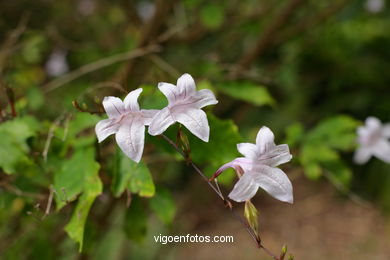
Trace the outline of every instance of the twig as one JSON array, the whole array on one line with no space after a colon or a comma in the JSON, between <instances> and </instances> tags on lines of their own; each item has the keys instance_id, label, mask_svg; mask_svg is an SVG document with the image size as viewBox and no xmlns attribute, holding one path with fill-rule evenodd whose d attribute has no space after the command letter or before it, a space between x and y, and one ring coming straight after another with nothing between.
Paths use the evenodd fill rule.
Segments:
<instances>
[{"instance_id":1,"label":"twig","mask_svg":"<svg viewBox=\"0 0 390 260\"><path fill-rule=\"evenodd\" d=\"M321 12L320 13L316 13L309 17L308 19L304 20L296 25L291 27L279 36L275 37L273 44L279 44L301 33L308 31L312 27L325 21L325 20L341 10L351 1L348 0L342 0L331 4Z\"/></svg>"},{"instance_id":2,"label":"twig","mask_svg":"<svg viewBox=\"0 0 390 260\"><path fill-rule=\"evenodd\" d=\"M4 67L4 64L8 56L12 51L12 49L15 44L26 29L26 26L30 17L29 13L23 15L19 22L19 23L15 29L9 34L7 38L2 45L0 49L0 74L2 74L2 71Z\"/></svg>"},{"instance_id":3,"label":"twig","mask_svg":"<svg viewBox=\"0 0 390 260\"><path fill-rule=\"evenodd\" d=\"M52 185L51 184L49 189L50 191L48 201L46 208L46 209L43 216L42 216L41 220L45 220L43 219L50 214L50 211L52 204L54 192L54 189Z\"/></svg>"},{"instance_id":4,"label":"twig","mask_svg":"<svg viewBox=\"0 0 390 260\"><path fill-rule=\"evenodd\" d=\"M217 190L203 173L192 161L188 163L195 169L195 171L199 173L202 177L208 184L216 193L222 200L225 200L224 196ZM187 159L186 155L182 152L178 146L168 137L166 135L162 134L161 136L173 147L174 147L177 152L185 159Z\"/></svg>"},{"instance_id":5,"label":"twig","mask_svg":"<svg viewBox=\"0 0 390 260\"><path fill-rule=\"evenodd\" d=\"M47 138L45 144L44 149L42 153L43 158L45 163L47 162L47 157L51 142L51 141L54 136L54 131L56 130L64 116L64 114L62 114L56 119L50 127Z\"/></svg>"},{"instance_id":6,"label":"twig","mask_svg":"<svg viewBox=\"0 0 390 260\"><path fill-rule=\"evenodd\" d=\"M113 55L85 65L75 70L49 82L43 86L44 93L48 93L84 75L89 73L103 68L112 65L116 63L125 61L140 57L150 53L158 52L161 48L157 45L153 44L145 47L140 48L130 51Z\"/></svg>"},{"instance_id":7,"label":"twig","mask_svg":"<svg viewBox=\"0 0 390 260\"><path fill-rule=\"evenodd\" d=\"M148 58L163 70L170 74L173 77L178 77L180 74L180 72L175 68L160 57L157 55L152 55Z\"/></svg>"},{"instance_id":8,"label":"twig","mask_svg":"<svg viewBox=\"0 0 390 260\"><path fill-rule=\"evenodd\" d=\"M27 192L23 191L16 187L11 185L11 184L5 182L1 182L0 185L2 187L9 192L10 192L18 196L26 197L31 198L35 198L40 200L45 198L44 197L44 196L40 194L29 192Z\"/></svg>"},{"instance_id":9,"label":"twig","mask_svg":"<svg viewBox=\"0 0 390 260\"><path fill-rule=\"evenodd\" d=\"M166 21L166 18L169 14L176 1L172 0L167 1L165 0L155 0L155 12L153 16L145 23L141 29L140 39L137 46L138 48L142 48L148 45L156 42L158 43L162 43L161 36L159 36L161 30ZM123 82L124 82L131 87L133 85L138 85L140 80L148 71L145 65L144 61L137 59L133 59L127 63L123 76ZM170 36L164 38L163 41L166 41Z\"/></svg>"}]
</instances>

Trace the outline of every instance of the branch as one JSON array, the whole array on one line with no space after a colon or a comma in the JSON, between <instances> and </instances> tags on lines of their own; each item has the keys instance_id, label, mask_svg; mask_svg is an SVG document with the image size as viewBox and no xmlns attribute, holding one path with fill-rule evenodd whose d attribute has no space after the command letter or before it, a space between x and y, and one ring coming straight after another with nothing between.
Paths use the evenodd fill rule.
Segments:
<instances>
[{"instance_id":1,"label":"branch","mask_svg":"<svg viewBox=\"0 0 390 260\"><path fill-rule=\"evenodd\" d=\"M314 14L307 19L302 21L295 26L293 26L287 30L279 36L278 36L274 39L273 44L279 44L299 34L307 31L314 26L323 22L336 13L342 10L346 5L346 4L350 2L349 0L342 0L331 4L322 12Z\"/></svg>"},{"instance_id":2,"label":"branch","mask_svg":"<svg viewBox=\"0 0 390 260\"><path fill-rule=\"evenodd\" d=\"M253 240L258 248L262 249L271 257L276 260L281 260L263 245L260 238L254 232L246 220L241 217L234 209L232 203L224 197L217 185L217 189L200 169L196 165L196 164L191 161L186 155L170 138L163 134L160 136L165 140L187 161L189 165L193 167L196 172L205 180L210 187L221 199L224 203L225 207L229 208L233 216L242 224Z\"/></svg>"}]
</instances>

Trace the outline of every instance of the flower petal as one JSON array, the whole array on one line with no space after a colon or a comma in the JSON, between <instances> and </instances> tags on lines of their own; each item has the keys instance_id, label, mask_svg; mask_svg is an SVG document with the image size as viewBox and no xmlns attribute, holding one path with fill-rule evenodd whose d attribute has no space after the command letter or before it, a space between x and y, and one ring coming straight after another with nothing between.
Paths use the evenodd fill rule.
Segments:
<instances>
[{"instance_id":1,"label":"flower petal","mask_svg":"<svg viewBox=\"0 0 390 260\"><path fill-rule=\"evenodd\" d=\"M241 171L239 172L241 175L243 170L244 172L249 171L252 167L252 160L243 157L239 157L230 162L223 165L215 172L212 178L214 178L213 179L217 177L224 171L229 168L232 168L236 170L237 171Z\"/></svg>"},{"instance_id":2,"label":"flower petal","mask_svg":"<svg viewBox=\"0 0 390 260\"><path fill-rule=\"evenodd\" d=\"M268 193L273 197L279 200L284 202L293 203L293 190L292 185L289 179L285 173L281 169L267 166L265 165L258 165L250 171L243 175L251 174L254 181L257 184L264 190Z\"/></svg>"},{"instance_id":3,"label":"flower petal","mask_svg":"<svg viewBox=\"0 0 390 260\"><path fill-rule=\"evenodd\" d=\"M159 82L158 85L159 90L165 95L168 100L169 104L171 104L175 102L180 94L179 92L179 88L176 86L172 84L164 82Z\"/></svg>"},{"instance_id":4,"label":"flower petal","mask_svg":"<svg viewBox=\"0 0 390 260\"><path fill-rule=\"evenodd\" d=\"M292 159L292 155L290 153L289 148L287 144L281 144L269 149L264 155L259 157L258 161L262 164L267 165L271 167L274 167L287 162L291 160Z\"/></svg>"},{"instance_id":5,"label":"flower petal","mask_svg":"<svg viewBox=\"0 0 390 260\"><path fill-rule=\"evenodd\" d=\"M138 98L141 93L143 90L142 88L138 88L138 89L132 91L125 97L124 102L125 110L128 111L138 111L140 110L138 102Z\"/></svg>"},{"instance_id":6,"label":"flower petal","mask_svg":"<svg viewBox=\"0 0 390 260\"><path fill-rule=\"evenodd\" d=\"M243 202L252 198L256 193L259 187L259 185L255 182L250 174L246 173L238 180L238 181L235 185L232 191L229 193L228 197L233 200L237 202Z\"/></svg>"},{"instance_id":7,"label":"flower petal","mask_svg":"<svg viewBox=\"0 0 390 260\"><path fill-rule=\"evenodd\" d=\"M184 73L177 81L177 87L178 87L180 91L180 95L183 97L187 97L190 96L195 93L196 89L195 81L194 80L190 74Z\"/></svg>"},{"instance_id":8,"label":"flower petal","mask_svg":"<svg viewBox=\"0 0 390 260\"><path fill-rule=\"evenodd\" d=\"M258 145L259 152L260 154L264 153L270 149L271 147L275 146L274 139L274 135L270 129L268 127L264 126L262 126L257 135L256 142L257 147Z\"/></svg>"},{"instance_id":9,"label":"flower petal","mask_svg":"<svg viewBox=\"0 0 390 260\"><path fill-rule=\"evenodd\" d=\"M374 155L379 159L387 163L390 163L390 142L385 139L381 139L371 148Z\"/></svg>"},{"instance_id":10,"label":"flower petal","mask_svg":"<svg viewBox=\"0 0 390 260\"><path fill-rule=\"evenodd\" d=\"M118 132L116 134L116 140L118 144L121 149L127 156L133 160L138 163L141 159L144 147L145 127L143 122L143 118L140 116L136 116L131 118L130 118L123 122L123 123L119 128Z\"/></svg>"},{"instance_id":11,"label":"flower petal","mask_svg":"<svg viewBox=\"0 0 390 260\"><path fill-rule=\"evenodd\" d=\"M209 138L209 134L210 130L207 118L206 113L200 109L192 108L188 108L184 110L181 109L179 112L173 112L174 118L175 116L176 121L184 125L189 131L202 140L206 142L208 142Z\"/></svg>"},{"instance_id":12,"label":"flower petal","mask_svg":"<svg viewBox=\"0 0 390 260\"><path fill-rule=\"evenodd\" d=\"M366 126L372 129L376 129L380 128L382 124L381 125L381 121L378 118L374 117L368 117L365 122Z\"/></svg>"},{"instance_id":13,"label":"flower petal","mask_svg":"<svg viewBox=\"0 0 390 260\"><path fill-rule=\"evenodd\" d=\"M117 97L110 96L103 98L103 106L109 118L113 118L118 117L123 113L124 113L124 105L121 99Z\"/></svg>"},{"instance_id":14,"label":"flower petal","mask_svg":"<svg viewBox=\"0 0 390 260\"><path fill-rule=\"evenodd\" d=\"M161 110L149 109L143 109L142 110L141 109L142 115L144 119L144 124L146 125L150 125L151 122L153 117Z\"/></svg>"},{"instance_id":15,"label":"flower petal","mask_svg":"<svg viewBox=\"0 0 390 260\"><path fill-rule=\"evenodd\" d=\"M150 135L154 135L153 136L161 134L171 125L176 121L172 117L170 109L167 107L165 107L154 115L150 123L148 131Z\"/></svg>"},{"instance_id":16,"label":"flower petal","mask_svg":"<svg viewBox=\"0 0 390 260\"><path fill-rule=\"evenodd\" d=\"M243 155L247 158L254 160L258 158L258 149L256 145L251 143L241 143L237 144L237 150Z\"/></svg>"},{"instance_id":17,"label":"flower petal","mask_svg":"<svg viewBox=\"0 0 390 260\"><path fill-rule=\"evenodd\" d=\"M213 92L211 90L207 89L201 89L203 90L196 91L196 92L194 95L195 103L194 103L197 108L199 108L199 109L209 105L214 105L218 103Z\"/></svg>"},{"instance_id":18,"label":"flower petal","mask_svg":"<svg viewBox=\"0 0 390 260\"><path fill-rule=\"evenodd\" d=\"M354 157L353 159L355 163L359 164L363 164L367 162L371 157L372 156L372 152L371 149L364 147L359 147L355 152Z\"/></svg>"},{"instance_id":19,"label":"flower petal","mask_svg":"<svg viewBox=\"0 0 390 260\"><path fill-rule=\"evenodd\" d=\"M117 132L119 126L116 123L116 119L112 118L114 119L105 119L98 122L95 127L95 131L98 139L99 144L101 142L108 137L108 136Z\"/></svg>"}]
</instances>

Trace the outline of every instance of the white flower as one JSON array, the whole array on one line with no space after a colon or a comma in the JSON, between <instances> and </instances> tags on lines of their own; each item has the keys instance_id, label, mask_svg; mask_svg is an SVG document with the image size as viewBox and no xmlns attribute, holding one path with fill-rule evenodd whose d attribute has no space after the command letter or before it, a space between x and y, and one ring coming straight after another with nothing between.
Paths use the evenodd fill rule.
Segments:
<instances>
[{"instance_id":1,"label":"white flower","mask_svg":"<svg viewBox=\"0 0 390 260\"><path fill-rule=\"evenodd\" d=\"M159 111L153 118L148 131L152 135L158 135L163 133L168 127L176 122L183 124L188 130L203 141L208 142L210 131L206 113L200 109L205 106L219 103L218 102L211 90L205 89L198 91L196 90L196 86L193 78L188 74L183 74L177 81L177 86L169 83L159 83L158 87L163 94L168 98L168 106Z\"/></svg>"},{"instance_id":2,"label":"white flower","mask_svg":"<svg viewBox=\"0 0 390 260\"><path fill-rule=\"evenodd\" d=\"M274 135L270 129L264 126L258 132L256 140L256 144L248 143L241 143L237 145L238 151L246 157L240 157L224 165L217 170L213 178L217 177L221 172L230 167L235 169L241 176L228 196L234 201L241 202L251 199L260 187L275 198L284 202L293 203L293 190L292 185L286 174L280 169L275 167L291 160L292 156L289 151L288 144L275 145L274 140Z\"/></svg>"},{"instance_id":3,"label":"white flower","mask_svg":"<svg viewBox=\"0 0 390 260\"><path fill-rule=\"evenodd\" d=\"M359 164L363 164L367 162L371 157L371 156L375 156L379 159L385 162L390 163L390 143L388 139L390 138L390 124L386 124L382 125L379 119L372 117L368 117L365 122L365 126L358 127L357 131L358 137L358 142L360 146L356 151L354 157L354 161Z\"/></svg>"},{"instance_id":4,"label":"white flower","mask_svg":"<svg viewBox=\"0 0 390 260\"><path fill-rule=\"evenodd\" d=\"M63 50L54 50L50 55L45 65L45 69L48 75L52 77L56 77L65 74L69 69L66 57L67 56L67 52Z\"/></svg>"},{"instance_id":5,"label":"white flower","mask_svg":"<svg viewBox=\"0 0 390 260\"><path fill-rule=\"evenodd\" d=\"M139 105L137 100L143 88L138 88L127 95L123 101L119 98L110 96L104 98L103 103L104 108L109 118L99 121L95 127L95 131L99 142L101 142L111 134L115 134L116 140L122 151L130 158L136 162L139 162L142 156L144 145L144 141L145 125L149 125L152 117L158 110L140 110Z\"/></svg>"}]
</instances>

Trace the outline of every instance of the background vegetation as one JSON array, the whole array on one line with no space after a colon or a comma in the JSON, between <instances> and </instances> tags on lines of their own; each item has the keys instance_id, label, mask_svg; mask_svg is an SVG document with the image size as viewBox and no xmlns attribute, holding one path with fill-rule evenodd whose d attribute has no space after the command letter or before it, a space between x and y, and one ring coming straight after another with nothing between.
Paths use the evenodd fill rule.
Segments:
<instances>
[{"instance_id":1,"label":"background vegetation","mask_svg":"<svg viewBox=\"0 0 390 260\"><path fill-rule=\"evenodd\" d=\"M159 138L148 136L142 164L137 165L122 155L112 138L98 145L93 127L103 117L101 103L103 97L109 95L124 97L128 91L141 87L145 88L140 102L145 108L164 107L167 102L156 87L159 81L175 82L179 75L188 71L196 80L198 88L212 88L220 103L208 109L211 130L210 143L203 143L189 134L192 158L210 177L220 165L237 157L235 144L243 140L252 141L261 125L268 125L275 133L278 143L288 142L294 156L293 162L283 168L293 181L295 197L301 198L307 184L316 188L316 194L323 194L328 188L320 183L331 183L338 199L371 205L363 211L376 212L378 208L386 219L390 208L390 166L376 159L362 166L353 165L352 158L356 140L355 129L367 117L373 115L385 122L390 121L390 11L383 1L317 0L243 0L239 1L167 0L146 1L116 0L25 1L17 0L0 2L0 254L6 259L178 259L174 245L162 246L153 242L152 235L197 233L203 222L209 224L206 234L216 235L210 226L223 225L225 212L209 208L217 202L212 193L202 189L205 185L174 151ZM245 250L253 245L245 233L236 236L231 257L246 256ZM260 211L260 230L267 229L267 217L262 218L262 212L268 210L263 200L276 204L281 203L262 194L254 201ZM230 172L222 174L223 192L231 190L234 174ZM296 253L297 259L309 259L305 249ZM276 251L285 242L290 245L296 237L286 241L276 240ZM289 216L278 216L277 230ZM287 206L290 215L299 212L295 205ZM204 218L210 210L216 214L208 223ZM229 235L232 229L225 225L219 232ZM176 129L173 125L167 134L174 137ZM220 256L212 249L207 256ZM292 231L297 223L288 222ZM316 206L306 205L306 212ZM364 255L361 251L354 259Z\"/></svg>"}]
</instances>

